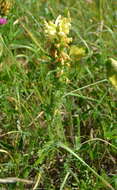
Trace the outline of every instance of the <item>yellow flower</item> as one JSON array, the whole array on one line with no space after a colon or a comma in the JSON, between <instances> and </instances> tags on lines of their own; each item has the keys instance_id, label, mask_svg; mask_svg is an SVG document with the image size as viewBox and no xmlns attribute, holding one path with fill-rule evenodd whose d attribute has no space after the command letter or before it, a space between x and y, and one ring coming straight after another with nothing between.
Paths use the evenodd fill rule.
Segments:
<instances>
[{"instance_id":1,"label":"yellow flower","mask_svg":"<svg viewBox=\"0 0 117 190\"><path fill-rule=\"evenodd\" d=\"M76 46L72 46L70 50L70 55L77 59L78 60L85 55L85 50L82 48L80 48Z\"/></svg>"},{"instance_id":2,"label":"yellow flower","mask_svg":"<svg viewBox=\"0 0 117 190\"><path fill-rule=\"evenodd\" d=\"M109 79L115 88L117 89L117 60L113 59L114 58L109 58L106 64L107 68L107 75Z\"/></svg>"},{"instance_id":3,"label":"yellow flower","mask_svg":"<svg viewBox=\"0 0 117 190\"><path fill-rule=\"evenodd\" d=\"M57 27L52 21L46 22L45 20L45 32L48 36L50 38L56 38L56 31Z\"/></svg>"},{"instance_id":4,"label":"yellow flower","mask_svg":"<svg viewBox=\"0 0 117 190\"><path fill-rule=\"evenodd\" d=\"M64 18L64 17L62 18L60 14L55 21L56 22L48 21L50 22L45 21L45 33L47 34L48 38L53 39L57 39L60 44L64 44L65 46L71 42L72 40L72 38L68 38L68 36L67 36L69 33L71 25L70 23L71 19L69 18Z\"/></svg>"},{"instance_id":5,"label":"yellow flower","mask_svg":"<svg viewBox=\"0 0 117 190\"><path fill-rule=\"evenodd\" d=\"M63 16L63 18L60 16L59 16L56 21L58 22L56 22L58 25L58 35L60 39L60 43L64 45L65 46L71 42L72 40L72 38L70 38L67 36L69 33L71 26L70 21L72 20L69 18L64 18Z\"/></svg>"},{"instance_id":6,"label":"yellow flower","mask_svg":"<svg viewBox=\"0 0 117 190\"><path fill-rule=\"evenodd\" d=\"M71 27L71 23L70 25L71 19L69 18L61 18L60 22L59 23L59 34L60 36L67 35L68 35Z\"/></svg>"},{"instance_id":7,"label":"yellow flower","mask_svg":"<svg viewBox=\"0 0 117 190\"><path fill-rule=\"evenodd\" d=\"M67 36L61 36L61 40L60 38L61 44L64 44L62 45L67 46L71 41L72 43L72 38L68 38Z\"/></svg>"},{"instance_id":8,"label":"yellow flower","mask_svg":"<svg viewBox=\"0 0 117 190\"><path fill-rule=\"evenodd\" d=\"M13 0L0 0L0 14L4 16L7 16L12 8L13 6Z\"/></svg>"}]
</instances>

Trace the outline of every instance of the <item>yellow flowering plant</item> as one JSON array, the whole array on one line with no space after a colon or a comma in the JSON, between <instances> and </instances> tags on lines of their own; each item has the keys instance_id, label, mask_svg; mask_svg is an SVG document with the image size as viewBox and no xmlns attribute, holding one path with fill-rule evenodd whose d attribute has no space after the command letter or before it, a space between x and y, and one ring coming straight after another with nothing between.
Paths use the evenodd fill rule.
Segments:
<instances>
[{"instance_id":1,"label":"yellow flowering plant","mask_svg":"<svg viewBox=\"0 0 117 190\"><path fill-rule=\"evenodd\" d=\"M71 37L69 37L69 35L71 27L71 19L69 15L68 14L68 18L64 17L63 18L60 14L55 21L48 21L50 22L44 21L44 28L45 34L49 42L50 46L49 50L49 54L52 58L53 60L52 62L54 63L57 70L57 76L58 76L60 80L64 80L68 81L67 74L70 66L74 59L74 62L80 60L85 54L85 52L83 48L80 48L74 45L71 45L72 41L73 41Z\"/></svg>"},{"instance_id":2,"label":"yellow flowering plant","mask_svg":"<svg viewBox=\"0 0 117 190\"><path fill-rule=\"evenodd\" d=\"M47 45L49 57L49 63L51 63L46 66L51 70L48 75L48 80L50 80L53 88L52 89L52 105L54 105L53 111L54 121L54 125L57 125L57 132L55 133L63 134L64 134L64 130L61 129L59 124L58 123L57 118L62 118L62 102L64 102L64 95L67 90L67 88L68 84L72 81L71 77L76 67L74 63L78 64L78 62L81 58L81 57L85 55L85 52L83 48L80 48L74 45L72 45L73 41L72 37L70 37L71 22L71 18L68 14L68 18L59 15L55 21L44 21L44 28L45 34L47 41ZM62 135L58 135L61 139ZM70 67L74 67L73 69Z\"/></svg>"}]
</instances>

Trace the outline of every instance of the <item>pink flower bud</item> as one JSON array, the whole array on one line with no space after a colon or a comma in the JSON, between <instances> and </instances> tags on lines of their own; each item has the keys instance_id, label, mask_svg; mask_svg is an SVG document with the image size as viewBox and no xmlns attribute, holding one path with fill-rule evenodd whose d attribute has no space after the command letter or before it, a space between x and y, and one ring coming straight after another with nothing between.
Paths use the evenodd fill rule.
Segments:
<instances>
[{"instance_id":1,"label":"pink flower bud","mask_svg":"<svg viewBox=\"0 0 117 190\"><path fill-rule=\"evenodd\" d=\"M0 18L0 25L6 24L7 23L7 19L5 18Z\"/></svg>"}]
</instances>

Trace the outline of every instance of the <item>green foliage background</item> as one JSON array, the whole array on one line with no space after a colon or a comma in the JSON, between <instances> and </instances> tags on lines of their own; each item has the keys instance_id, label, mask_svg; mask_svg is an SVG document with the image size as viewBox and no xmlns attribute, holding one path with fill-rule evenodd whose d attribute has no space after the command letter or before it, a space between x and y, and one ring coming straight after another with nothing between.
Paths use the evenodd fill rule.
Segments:
<instances>
[{"instance_id":1,"label":"green foliage background","mask_svg":"<svg viewBox=\"0 0 117 190\"><path fill-rule=\"evenodd\" d=\"M117 35L116 31L117 11L116 12L117 4L115 0L97 0L93 1L57 0L17 0L12 11L8 16L8 24L0 27L0 178L15 177L32 180L34 183L31 185L19 182L14 184L0 184L0 188L11 189L34 189L37 181L37 189L68 190L74 189L89 190L116 189L117 185L116 170L116 160L117 150L116 152L117 138L116 130L117 124L117 92L107 80L106 71L106 62L109 57L116 58L117 52ZM72 26L70 35L73 39L74 43L86 50L86 56L81 60L73 65L69 74L70 83L65 85L61 84L56 78L52 69L48 67L49 63L48 54L47 40L44 34L44 19L49 20L55 20L58 15L67 16L69 10L72 21ZM84 160L89 166L99 174L100 178L95 175L91 170L76 157L75 158L74 153ZM109 184L101 183L103 177ZM66 147L70 147L70 152Z\"/></svg>"}]
</instances>

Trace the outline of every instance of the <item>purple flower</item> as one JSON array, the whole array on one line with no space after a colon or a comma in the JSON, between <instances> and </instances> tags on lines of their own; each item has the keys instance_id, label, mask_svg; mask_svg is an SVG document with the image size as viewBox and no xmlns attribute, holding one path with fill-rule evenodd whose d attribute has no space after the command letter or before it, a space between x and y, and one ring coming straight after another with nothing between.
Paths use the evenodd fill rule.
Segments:
<instances>
[{"instance_id":1,"label":"purple flower","mask_svg":"<svg viewBox=\"0 0 117 190\"><path fill-rule=\"evenodd\" d=\"M0 18L0 25L6 24L7 23L7 19L5 18Z\"/></svg>"}]
</instances>

